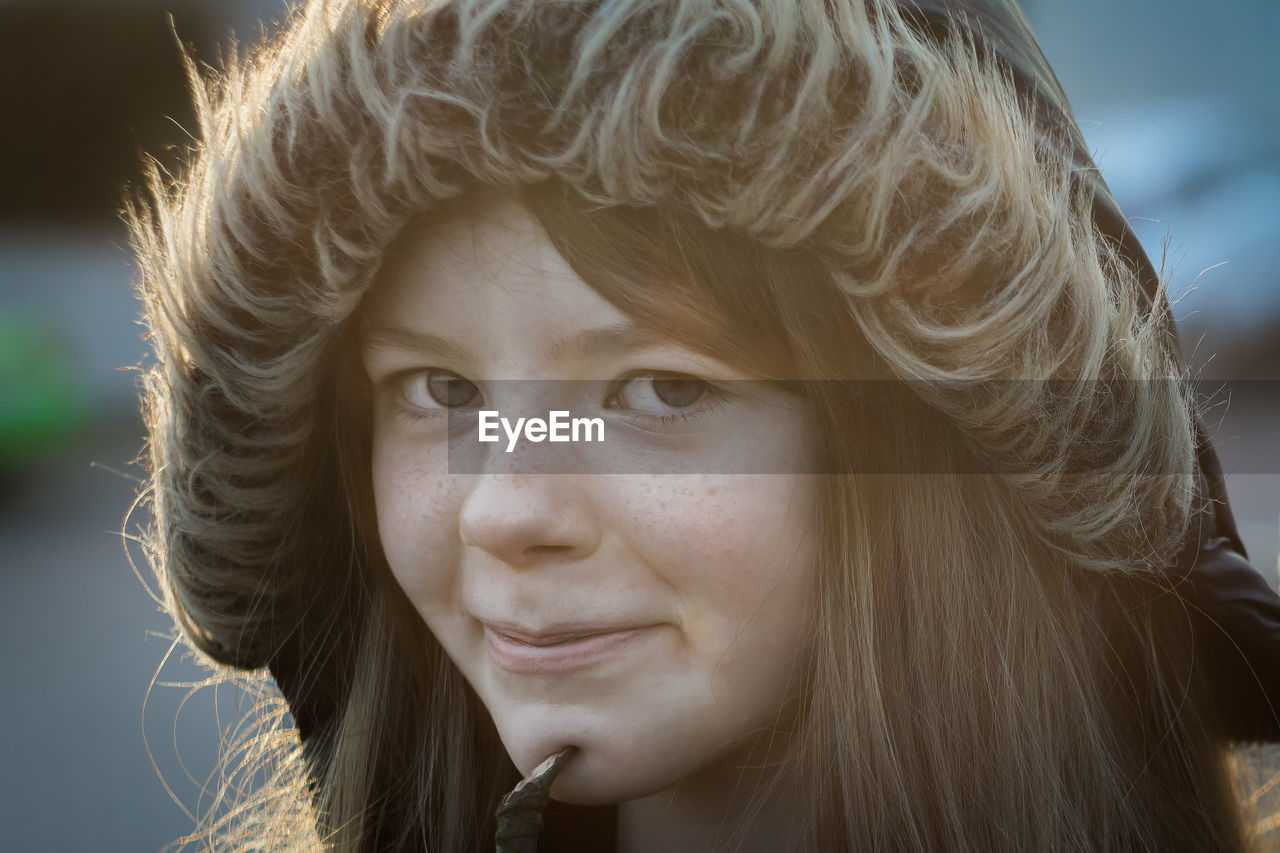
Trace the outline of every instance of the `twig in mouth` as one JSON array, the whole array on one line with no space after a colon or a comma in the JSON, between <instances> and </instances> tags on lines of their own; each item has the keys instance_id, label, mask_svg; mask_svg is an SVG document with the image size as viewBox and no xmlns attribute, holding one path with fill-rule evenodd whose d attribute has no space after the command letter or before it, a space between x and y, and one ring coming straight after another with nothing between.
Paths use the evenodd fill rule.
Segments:
<instances>
[{"instance_id":1,"label":"twig in mouth","mask_svg":"<svg viewBox=\"0 0 1280 853\"><path fill-rule=\"evenodd\" d=\"M543 761L509 793L502 800L497 810L496 853L536 853L538 836L543 826L543 812L549 801L549 793L553 782L569 758L577 751L575 747L568 747Z\"/></svg>"}]
</instances>

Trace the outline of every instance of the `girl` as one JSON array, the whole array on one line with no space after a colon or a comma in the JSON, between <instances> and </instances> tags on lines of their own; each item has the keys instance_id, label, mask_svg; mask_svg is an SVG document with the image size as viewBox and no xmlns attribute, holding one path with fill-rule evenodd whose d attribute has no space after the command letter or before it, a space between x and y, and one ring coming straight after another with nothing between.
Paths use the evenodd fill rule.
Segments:
<instances>
[{"instance_id":1,"label":"girl","mask_svg":"<svg viewBox=\"0 0 1280 853\"><path fill-rule=\"evenodd\" d=\"M549 756L560 755L539 850L1242 850L1247 839L1222 761L1225 742L1275 737L1277 601L1243 560L1211 449L1198 428L1159 281L1090 161L1061 91L1012 2L741 0L336 0L308 5L283 36L198 91L204 139L180 180L155 180L131 220L157 362L147 382L156 564L181 631L208 658L233 668L270 669L302 741L291 786L281 779L261 802L303 809L310 832L268 820L224 828L258 846L457 851L490 847L500 795ZM550 416L552 409L601 422L601 442L480 441L482 418Z\"/></svg>"}]
</instances>

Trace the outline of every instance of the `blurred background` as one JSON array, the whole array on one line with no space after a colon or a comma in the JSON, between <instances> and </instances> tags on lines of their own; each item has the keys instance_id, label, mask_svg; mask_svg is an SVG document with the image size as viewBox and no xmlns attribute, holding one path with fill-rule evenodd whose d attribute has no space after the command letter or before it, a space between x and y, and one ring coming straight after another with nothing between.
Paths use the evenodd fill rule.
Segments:
<instances>
[{"instance_id":1,"label":"blurred background","mask_svg":"<svg viewBox=\"0 0 1280 853\"><path fill-rule=\"evenodd\" d=\"M212 770L220 731L237 714L235 693L204 690L187 700L186 686L205 674L179 654L168 655L170 626L132 569L120 534L142 472L132 461L142 448L134 366L145 358L128 245L118 215L123 189L137 185L141 150L174 165L196 134L177 46L179 39L210 64L232 31L250 43L284 13L279 0L0 0L0 87L7 118L0 148L6 175L0 205L0 815L0 849L16 851L156 851L192 829L189 811L207 805L198 785ZM1280 276L1273 252L1280 243L1280 78L1280 5L1266 0L1225 0L1210 7L1181 0L1023 0L1026 10L1112 188L1153 257L1167 259L1186 356L1204 378L1233 381L1211 419L1237 518L1254 563L1275 585L1280 533L1280 420L1268 386L1237 381L1280 379ZM136 546L130 552L144 579L152 580ZM146 521L135 513L128 530Z\"/></svg>"}]
</instances>

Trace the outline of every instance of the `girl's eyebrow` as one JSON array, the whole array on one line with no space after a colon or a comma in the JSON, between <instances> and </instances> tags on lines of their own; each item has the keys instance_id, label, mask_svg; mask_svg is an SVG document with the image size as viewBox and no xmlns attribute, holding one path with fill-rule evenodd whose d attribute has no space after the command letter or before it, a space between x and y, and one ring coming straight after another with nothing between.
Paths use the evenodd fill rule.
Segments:
<instances>
[{"instance_id":1,"label":"girl's eyebrow","mask_svg":"<svg viewBox=\"0 0 1280 853\"><path fill-rule=\"evenodd\" d=\"M606 354L624 354L645 349L676 346L673 342L628 320L605 327L584 330L568 338L559 338L544 348L541 354L549 361L576 360L588 361Z\"/></svg>"},{"instance_id":2,"label":"girl's eyebrow","mask_svg":"<svg viewBox=\"0 0 1280 853\"><path fill-rule=\"evenodd\" d=\"M672 342L649 330L630 322L624 322L604 327L584 330L570 337L557 338L541 349L539 355L549 361L572 360L590 360L605 354L617 354L652 348L674 346ZM470 361L474 355L467 348L440 336L399 326L369 326L362 331L362 349L367 352L371 350L394 349L428 354L460 361Z\"/></svg>"},{"instance_id":3,"label":"girl's eyebrow","mask_svg":"<svg viewBox=\"0 0 1280 853\"><path fill-rule=\"evenodd\" d=\"M472 354L468 349L439 336L428 333L396 326L370 326L361 331L361 349L365 352L388 349L424 353L459 361L471 360Z\"/></svg>"}]
</instances>

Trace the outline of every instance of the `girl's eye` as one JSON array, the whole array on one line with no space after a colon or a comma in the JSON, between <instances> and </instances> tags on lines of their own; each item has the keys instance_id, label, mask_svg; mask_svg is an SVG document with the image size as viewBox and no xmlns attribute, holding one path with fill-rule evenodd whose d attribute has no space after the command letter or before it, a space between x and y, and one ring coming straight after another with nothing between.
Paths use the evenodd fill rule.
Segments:
<instances>
[{"instance_id":1,"label":"girl's eye","mask_svg":"<svg viewBox=\"0 0 1280 853\"><path fill-rule=\"evenodd\" d=\"M479 388L471 381L446 370L433 368L413 373L401 380L401 393L407 403L419 409L452 409L469 407L477 404L481 396Z\"/></svg>"},{"instance_id":2,"label":"girl's eye","mask_svg":"<svg viewBox=\"0 0 1280 853\"><path fill-rule=\"evenodd\" d=\"M652 374L625 379L612 397L617 408L628 410L641 415L660 417L691 408L707 401L707 398L715 396L715 390L708 382L685 374Z\"/></svg>"}]
</instances>

